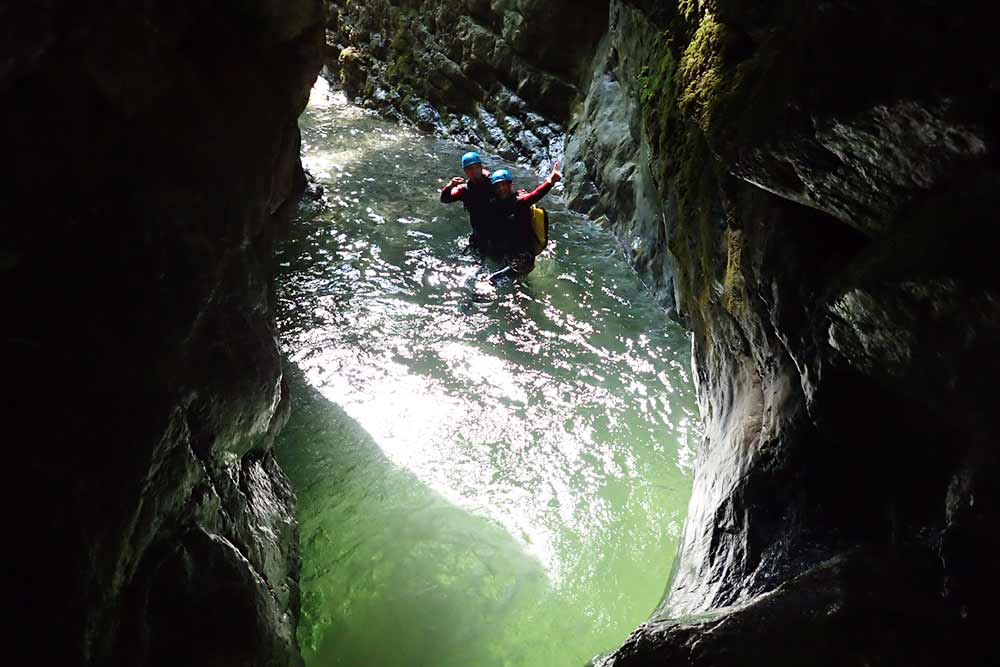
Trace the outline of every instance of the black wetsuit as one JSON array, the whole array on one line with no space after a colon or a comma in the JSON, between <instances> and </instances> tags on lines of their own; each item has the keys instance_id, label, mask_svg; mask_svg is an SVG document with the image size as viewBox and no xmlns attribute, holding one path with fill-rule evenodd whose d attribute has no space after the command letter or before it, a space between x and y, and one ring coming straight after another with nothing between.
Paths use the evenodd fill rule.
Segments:
<instances>
[{"instance_id":1,"label":"black wetsuit","mask_svg":"<svg viewBox=\"0 0 1000 667\"><path fill-rule=\"evenodd\" d=\"M530 272L534 266L534 252L536 239L532 226L531 206L538 202L551 190L553 183L547 179L532 192L520 191L506 199L494 198L493 206L496 217L494 247L495 253L513 266L515 272L521 274Z\"/></svg>"},{"instance_id":2,"label":"black wetsuit","mask_svg":"<svg viewBox=\"0 0 1000 667\"><path fill-rule=\"evenodd\" d=\"M441 190L440 201L445 204L461 200L469 216L469 221L472 228L472 234L469 239L470 247L484 254L491 255L497 254L494 247L496 243L495 233L496 227L494 209L492 205L493 192L488 174L485 170L482 178L476 181L467 181L455 187L447 185Z\"/></svg>"}]
</instances>

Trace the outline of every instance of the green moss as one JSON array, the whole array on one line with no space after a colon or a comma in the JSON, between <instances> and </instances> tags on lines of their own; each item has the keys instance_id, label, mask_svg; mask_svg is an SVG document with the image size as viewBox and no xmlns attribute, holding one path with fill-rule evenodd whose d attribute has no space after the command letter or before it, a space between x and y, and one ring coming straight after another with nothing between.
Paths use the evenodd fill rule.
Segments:
<instances>
[{"instance_id":1,"label":"green moss","mask_svg":"<svg viewBox=\"0 0 1000 667\"><path fill-rule=\"evenodd\" d=\"M411 81L414 77L414 62L411 53L405 51L392 54L386 72L387 78L389 82L398 86Z\"/></svg>"},{"instance_id":2,"label":"green moss","mask_svg":"<svg viewBox=\"0 0 1000 667\"><path fill-rule=\"evenodd\" d=\"M661 42L658 50L659 56L656 63L651 67L647 65L643 66L638 77L640 85L640 102L645 109L658 102L665 95L670 93L670 88L673 84L673 79L675 68L674 59L669 49L664 47Z\"/></svg>"},{"instance_id":3,"label":"green moss","mask_svg":"<svg viewBox=\"0 0 1000 667\"><path fill-rule=\"evenodd\" d=\"M681 110L696 118L700 117L717 97L726 81L723 65L722 49L726 39L726 28L709 14L699 24L692 40L685 49L679 64L678 75L681 87L678 103Z\"/></svg>"},{"instance_id":4,"label":"green moss","mask_svg":"<svg viewBox=\"0 0 1000 667\"><path fill-rule=\"evenodd\" d=\"M682 269L677 277L681 309L688 315L697 336L706 334L705 320L713 297L712 278L715 270L719 231L713 218L713 206L718 190L717 167L701 124L693 111L705 103L715 88L721 63L712 53L718 38L718 25L710 18L695 27L688 20L682 6L671 24L660 36L650 54L647 65L640 70L637 81L645 131L656 158L656 179L669 194L676 209L674 227L669 234L669 248Z\"/></svg>"},{"instance_id":5,"label":"green moss","mask_svg":"<svg viewBox=\"0 0 1000 667\"><path fill-rule=\"evenodd\" d=\"M698 0L679 0L677 4L677 10L679 15L686 21L691 21L697 18L698 8Z\"/></svg>"},{"instance_id":6,"label":"green moss","mask_svg":"<svg viewBox=\"0 0 1000 667\"><path fill-rule=\"evenodd\" d=\"M427 83L426 78L419 70L419 66L414 56L417 45L414 41L410 26L411 16L406 13L400 12L393 15L393 20L396 25L396 29L390 42L386 72L386 80L405 98L410 96L427 97Z\"/></svg>"},{"instance_id":7,"label":"green moss","mask_svg":"<svg viewBox=\"0 0 1000 667\"><path fill-rule=\"evenodd\" d=\"M721 303L728 312L739 319L744 315L747 307L745 280L742 267L743 259L743 233L739 230L727 230L725 234L726 254L726 267L722 283Z\"/></svg>"},{"instance_id":8,"label":"green moss","mask_svg":"<svg viewBox=\"0 0 1000 667\"><path fill-rule=\"evenodd\" d=\"M676 0L635 81L645 134L652 150L654 175L670 207L669 249L679 262L677 281L681 307L699 337L712 330L712 323L731 316L740 321L755 304L746 300L744 249L738 220L720 220L720 184L728 188L726 170L739 156L781 137L794 122L807 121L810 113L846 114L879 100L894 99L897 90L913 90L909 77L918 75L904 64L913 51L891 47L895 44L918 44L923 35L910 24L896 25L892 13L861 16L849 11L820 10L815 4L783 0L771 3L727 3L727 17L733 16L731 25L712 12L717 3L700 0ZM953 62L963 62L968 71L979 71L975 64L946 55L927 67L938 70ZM926 27L930 36L936 23L928 13ZM741 26L753 24L759 28L748 34Z\"/></svg>"},{"instance_id":9,"label":"green moss","mask_svg":"<svg viewBox=\"0 0 1000 667\"><path fill-rule=\"evenodd\" d=\"M412 50L412 42L409 33L402 24L400 25L390 41L390 49L396 52L408 52Z\"/></svg>"},{"instance_id":10,"label":"green moss","mask_svg":"<svg viewBox=\"0 0 1000 667\"><path fill-rule=\"evenodd\" d=\"M715 152L726 153L728 148L753 142L781 123L781 100L787 98L792 79L788 74L795 69L794 63L787 63L777 57L782 52L798 52L787 31L770 34L757 44L741 28L721 22L705 4L690 0L680 0L672 17L653 49L653 56L639 74L640 100L643 105L660 104L667 97L679 113L698 125ZM794 22L797 9L781 10Z\"/></svg>"}]
</instances>

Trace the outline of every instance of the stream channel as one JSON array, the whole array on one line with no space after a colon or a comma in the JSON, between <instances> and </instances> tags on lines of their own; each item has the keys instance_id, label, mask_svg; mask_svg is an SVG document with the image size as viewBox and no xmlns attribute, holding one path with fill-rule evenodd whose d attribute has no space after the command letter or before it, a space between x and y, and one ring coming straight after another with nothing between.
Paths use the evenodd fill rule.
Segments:
<instances>
[{"instance_id":1,"label":"stream channel","mask_svg":"<svg viewBox=\"0 0 1000 667\"><path fill-rule=\"evenodd\" d=\"M551 242L526 280L493 287L485 278L491 269L466 251L469 224L461 204L439 204L439 189L456 174L463 147L422 134L352 106L321 79L302 118L304 164L324 189L321 199L305 202L289 237L278 248L277 311L293 401L293 414L275 449L297 493L302 553L302 616L298 639L308 666L581 667L596 654L613 650L656 608L666 586L690 495L692 454L699 431L687 336L658 307L628 266L612 234L564 208L556 190L541 202L551 213ZM515 187L533 188L540 177L515 167ZM501 162L483 153L487 169Z\"/></svg>"}]
</instances>

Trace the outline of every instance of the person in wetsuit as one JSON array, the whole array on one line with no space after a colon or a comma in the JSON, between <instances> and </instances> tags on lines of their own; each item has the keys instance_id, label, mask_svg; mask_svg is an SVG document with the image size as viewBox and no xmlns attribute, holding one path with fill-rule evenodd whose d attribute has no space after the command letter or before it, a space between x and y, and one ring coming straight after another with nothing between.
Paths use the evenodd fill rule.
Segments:
<instances>
[{"instance_id":1,"label":"person in wetsuit","mask_svg":"<svg viewBox=\"0 0 1000 667\"><path fill-rule=\"evenodd\" d=\"M496 219L496 249L508 264L508 267L492 275L490 279L493 283L505 276L529 274L534 268L534 257L535 237L531 222L531 207L543 198L562 177L558 161L549 176L531 192L520 190L514 193L512 176L508 170L500 169L492 174L491 180L494 190L493 208Z\"/></svg>"},{"instance_id":2,"label":"person in wetsuit","mask_svg":"<svg viewBox=\"0 0 1000 667\"><path fill-rule=\"evenodd\" d=\"M474 250L487 255L493 254L493 211L491 204L493 193L489 172L483 167L479 154L475 152L467 152L462 157L461 162L465 178L459 177L452 178L441 191L440 202L447 204L461 200L468 214L472 232L468 242Z\"/></svg>"}]
</instances>

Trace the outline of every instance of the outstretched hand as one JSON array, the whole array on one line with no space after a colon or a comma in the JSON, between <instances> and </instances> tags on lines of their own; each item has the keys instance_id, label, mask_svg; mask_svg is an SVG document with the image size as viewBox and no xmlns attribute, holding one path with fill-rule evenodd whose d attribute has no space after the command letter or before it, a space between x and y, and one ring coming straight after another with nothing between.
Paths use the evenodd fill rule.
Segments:
<instances>
[{"instance_id":1,"label":"outstretched hand","mask_svg":"<svg viewBox=\"0 0 1000 667\"><path fill-rule=\"evenodd\" d=\"M562 180L562 174L559 167L559 162L556 162L553 167L553 169L549 177L549 179L552 183L556 183Z\"/></svg>"}]
</instances>

